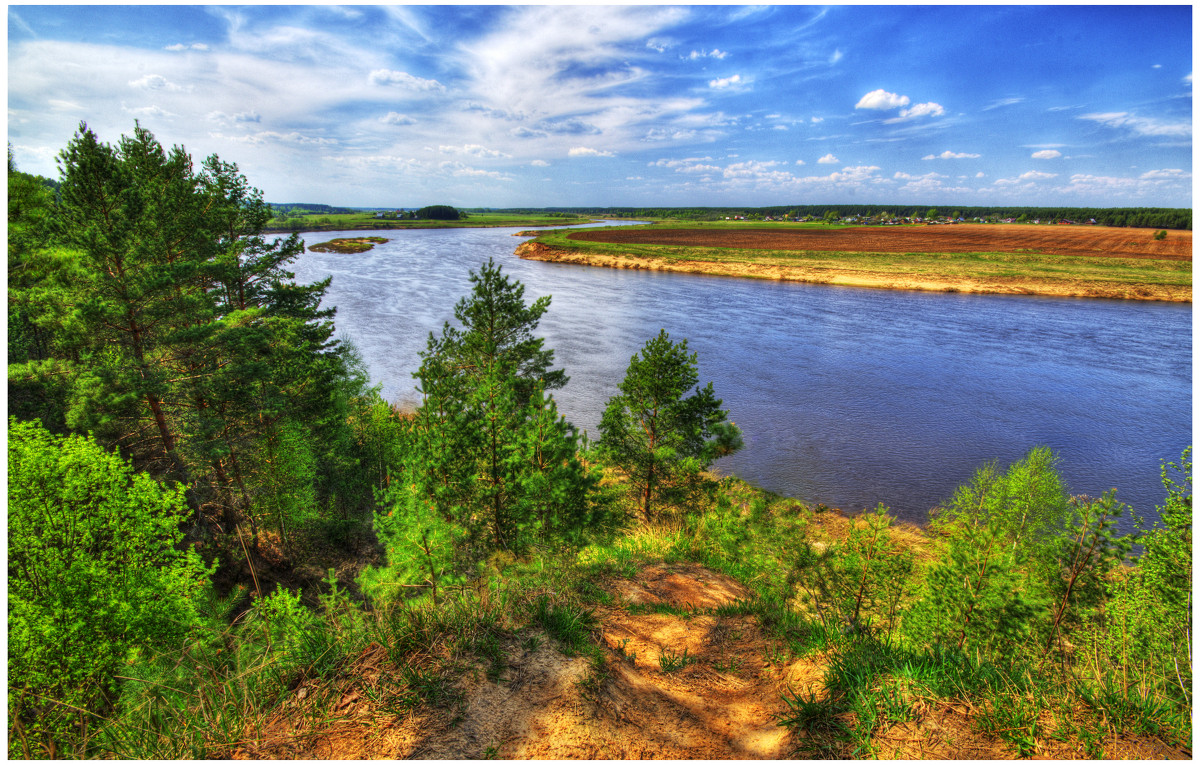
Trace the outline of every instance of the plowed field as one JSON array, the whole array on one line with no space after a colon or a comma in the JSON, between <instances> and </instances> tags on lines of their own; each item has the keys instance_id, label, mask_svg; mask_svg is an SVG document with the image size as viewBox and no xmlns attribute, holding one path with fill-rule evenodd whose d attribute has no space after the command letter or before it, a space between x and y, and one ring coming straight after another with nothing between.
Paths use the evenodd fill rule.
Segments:
<instances>
[{"instance_id":1,"label":"plowed field","mask_svg":"<svg viewBox=\"0 0 1200 765\"><path fill-rule=\"evenodd\" d=\"M1070 256L1190 260L1192 256L1192 231L1171 231L1163 241L1153 241L1151 230L1089 226L959 225L837 228L833 229L807 228L788 229L648 228L580 231L570 235L570 239L619 244L653 244L684 247L716 247L786 251L885 253L947 253L992 252L1035 253Z\"/></svg>"}]
</instances>

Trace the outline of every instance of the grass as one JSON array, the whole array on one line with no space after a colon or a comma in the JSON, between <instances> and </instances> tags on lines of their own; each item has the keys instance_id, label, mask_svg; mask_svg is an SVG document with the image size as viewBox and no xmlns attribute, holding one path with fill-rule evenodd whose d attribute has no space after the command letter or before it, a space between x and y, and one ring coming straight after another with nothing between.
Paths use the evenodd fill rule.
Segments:
<instances>
[{"instance_id":1,"label":"grass","mask_svg":"<svg viewBox=\"0 0 1200 765\"><path fill-rule=\"evenodd\" d=\"M846 540L853 520L764 492L736 479L722 479L704 506L598 540L573 554L535 555L491 568L471 584L448 589L436 608L428 595L363 607L338 590L332 576L315 612L281 596L265 619L261 607L233 619L234 596L210 603L211 627L178 650L130 666L117 705L97 724L76 756L130 759L196 759L251 754L277 714L300 721L299 736L331 725L336 701L355 689L382 714L403 717L422 707L458 710L466 701L456 679L473 673L501 683L508 668L548 645L567 655L585 657L588 667L575 685L585 698L598 699L609 672L597 632L599 607L612 605L602 582L609 577L635 577L644 565L691 561L738 579L752 592L749 597L698 613L719 617L754 617L766 637L763 659L778 668L805 657L825 668L819 690L784 693L785 710L778 722L796 731L808 757L887 757L890 729L908 723L920 724L934 709L971 709L960 734L986 741L1006 755L1026 757L1051 751L1073 757L1113 757L1113 734L1150 737L1184 747L1191 738L1190 708L1155 686L1124 682L1103 673L1098 679L1042 662L1033 652L973 653L916 643L897 630L846 631L825 625L796 594L794 555L804 544L836 545ZM917 551L918 576L938 559L936 544L916 530L890 527ZM663 673L681 672L697 657L668 647L657 658ZM660 613L685 619L698 614L695 608L661 605L624 606L628 613ZM740 672L740 662L724 657L711 664L716 672ZM626 643L613 651L621 661L636 662Z\"/></svg>"},{"instance_id":2,"label":"grass","mask_svg":"<svg viewBox=\"0 0 1200 765\"><path fill-rule=\"evenodd\" d=\"M863 276L937 280L1029 282L1058 286L1085 283L1103 287L1147 285L1191 290L1191 262L1187 261L1060 256L1037 253L985 252L951 253L878 253L803 251L782 251L709 247L681 247L647 244L613 244L569 239L570 230L544 232L535 242L581 253L656 259L667 262L696 261L733 266L766 266L803 269L819 274L858 274ZM736 227L731 224L704 224L705 229ZM779 227L794 227L798 224L775 224Z\"/></svg>"},{"instance_id":3,"label":"grass","mask_svg":"<svg viewBox=\"0 0 1200 765\"><path fill-rule=\"evenodd\" d=\"M371 250L377 244L389 241L382 237L358 237L356 238L336 238L327 242L312 245L307 247L308 251L319 252L333 252L347 254L357 254Z\"/></svg>"}]
</instances>

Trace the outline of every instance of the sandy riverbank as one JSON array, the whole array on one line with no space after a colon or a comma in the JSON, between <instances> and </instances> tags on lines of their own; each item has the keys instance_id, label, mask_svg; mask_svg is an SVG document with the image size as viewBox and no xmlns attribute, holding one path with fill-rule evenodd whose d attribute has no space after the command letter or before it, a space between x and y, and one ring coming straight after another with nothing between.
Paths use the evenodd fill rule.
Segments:
<instances>
[{"instance_id":1,"label":"sandy riverbank","mask_svg":"<svg viewBox=\"0 0 1200 765\"><path fill-rule=\"evenodd\" d=\"M990 294L1010 294L1191 302L1191 288L1150 284L1136 285L1078 281L1043 281L1018 278L994 277L987 278L957 277L936 278L890 273L877 273L861 270L778 265L743 262L718 262L597 253L550 246L535 242L526 242L517 247L516 254L523 259L604 267L741 277L868 288Z\"/></svg>"}]
</instances>

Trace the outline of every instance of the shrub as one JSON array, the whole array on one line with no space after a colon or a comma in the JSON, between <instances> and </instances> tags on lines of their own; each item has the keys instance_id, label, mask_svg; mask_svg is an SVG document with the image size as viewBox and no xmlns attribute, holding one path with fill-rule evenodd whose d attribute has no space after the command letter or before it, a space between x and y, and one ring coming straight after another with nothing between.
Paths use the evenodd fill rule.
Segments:
<instances>
[{"instance_id":1,"label":"shrub","mask_svg":"<svg viewBox=\"0 0 1200 765\"><path fill-rule=\"evenodd\" d=\"M137 651L180 643L198 619L194 600L210 575L193 549L178 547L184 535L179 526L185 512L182 487L166 488L87 438L54 436L37 424L12 419L9 428L9 659L10 753L20 756L61 756L71 727L113 696L118 671Z\"/></svg>"}]
</instances>

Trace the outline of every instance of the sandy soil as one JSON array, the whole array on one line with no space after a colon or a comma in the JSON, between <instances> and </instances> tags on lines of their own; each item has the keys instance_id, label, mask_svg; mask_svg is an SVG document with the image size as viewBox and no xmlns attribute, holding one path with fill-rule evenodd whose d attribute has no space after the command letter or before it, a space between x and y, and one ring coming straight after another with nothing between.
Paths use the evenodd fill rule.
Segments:
<instances>
[{"instance_id":1,"label":"sandy soil","mask_svg":"<svg viewBox=\"0 0 1200 765\"><path fill-rule=\"evenodd\" d=\"M662 229L591 231L573 233L571 238L618 243L646 243L682 246L719 246L734 249L753 248L783 251L918 252L1034 252L1051 254L1191 261L1191 232L1172 231L1166 240L1154 242L1146 230L1091 227L946 225L913 227L878 227L851 229L738 230ZM790 265L669 259L573 250L526 242L517 247L516 255L526 259L594 266L757 278L859 287L950 292L1088 297L1191 302L1191 287L1082 281L1050 281L994 276L966 277L895 273Z\"/></svg>"},{"instance_id":2,"label":"sandy soil","mask_svg":"<svg viewBox=\"0 0 1200 765\"><path fill-rule=\"evenodd\" d=\"M505 646L506 668L495 681L487 679L481 666L458 681L462 704L398 713L378 706L379 692L394 672L381 645L368 646L338 682L322 685L315 681L301 683L263 728L230 756L234 759L702 759L785 759L803 755L803 740L776 721L787 709L783 692L829 698L823 682L825 659L819 654L786 663L752 616L723 615L714 609L750 595L739 583L694 563L647 565L634 580L619 579L600 583L613 597L613 605L599 610L599 639L606 648L604 671L597 676L586 658L564 656L548 638L530 652L515 639ZM1011 759L1012 749L995 737L981 732L971 724L972 709L956 703L916 699L912 721L881 727L871 742L882 759ZM1140 759L1187 759L1191 754L1141 737L1109 737L1104 743L1107 757ZM1082 752L1046 736L1036 758L1074 759ZM691 659L683 666L667 672L662 656ZM673 607L666 614L653 609L660 603Z\"/></svg>"}]
</instances>

